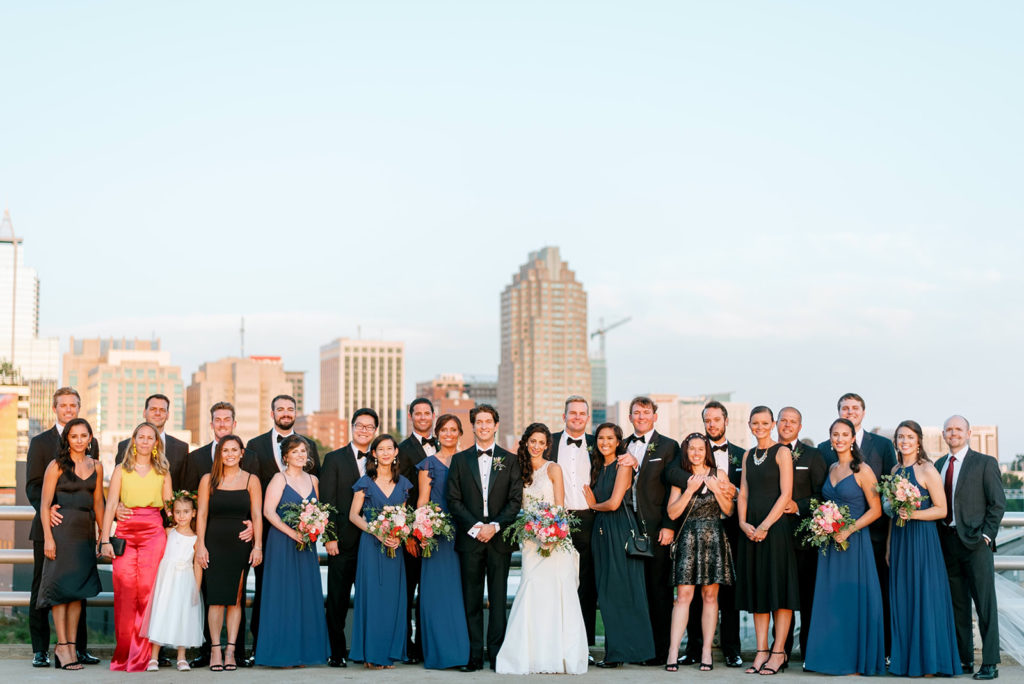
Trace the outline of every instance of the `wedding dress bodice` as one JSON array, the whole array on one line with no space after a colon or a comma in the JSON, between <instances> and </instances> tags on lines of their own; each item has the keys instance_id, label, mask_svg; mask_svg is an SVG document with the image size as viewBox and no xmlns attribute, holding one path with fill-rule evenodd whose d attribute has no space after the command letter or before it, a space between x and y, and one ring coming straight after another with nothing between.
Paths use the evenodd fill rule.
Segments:
<instances>
[{"instance_id":1,"label":"wedding dress bodice","mask_svg":"<svg viewBox=\"0 0 1024 684\"><path fill-rule=\"evenodd\" d=\"M548 469L553 463L547 460L542 467L534 471L531 484L525 487L523 491L524 495L524 505L527 499L539 500L553 505L555 502L553 484L548 474Z\"/></svg>"}]
</instances>

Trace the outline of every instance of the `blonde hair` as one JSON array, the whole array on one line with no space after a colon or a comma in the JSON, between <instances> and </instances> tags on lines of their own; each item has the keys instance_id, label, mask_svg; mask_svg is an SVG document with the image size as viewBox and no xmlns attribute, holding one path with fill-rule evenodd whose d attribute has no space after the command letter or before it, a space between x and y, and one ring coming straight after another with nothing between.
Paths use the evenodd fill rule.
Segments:
<instances>
[{"instance_id":1,"label":"blonde hair","mask_svg":"<svg viewBox=\"0 0 1024 684\"><path fill-rule=\"evenodd\" d=\"M144 428L148 427L153 431L156 438L154 446L157 455L151 457L152 468L160 475L166 475L169 470L169 465L164 453L164 445L160 437L159 431L156 426L148 422L143 422L135 428L125 452L121 466L125 472L134 472L136 461L136 438L139 431Z\"/></svg>"}]
</instances>

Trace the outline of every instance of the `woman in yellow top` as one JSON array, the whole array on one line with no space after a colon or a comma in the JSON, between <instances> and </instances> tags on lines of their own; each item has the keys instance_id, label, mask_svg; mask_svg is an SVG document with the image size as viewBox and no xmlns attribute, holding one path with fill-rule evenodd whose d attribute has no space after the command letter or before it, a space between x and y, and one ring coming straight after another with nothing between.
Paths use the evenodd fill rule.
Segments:
<instances>
[{"instance_id":1,"label":"woman in yellow top","mask_svg":"<svg viewBox=\"0 0 1024 684\"><path fill-rule=\"evenodd\" d=\"M147 638L144 621L147 616L149 603L166 542L161 511L172 497L171 480L162 442L156 427L149 423L142 423L135 429L121 465L115 467L111 476L101 535L100 554L113 558L114 615L116 644L110 667L114 671L144 672L150 664L156 670L156 661L150 662L151 646ZM125 542L123 554L115 555L110 541L111 529L119 502L131 510L131 516L118 523L117 536Z\"/></svg>"}]
</instances>

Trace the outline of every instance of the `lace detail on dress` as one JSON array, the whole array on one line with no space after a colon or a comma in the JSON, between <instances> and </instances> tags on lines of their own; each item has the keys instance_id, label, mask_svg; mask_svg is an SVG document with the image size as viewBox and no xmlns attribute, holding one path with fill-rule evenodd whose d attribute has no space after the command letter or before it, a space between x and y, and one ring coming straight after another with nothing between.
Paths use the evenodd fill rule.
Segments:
<instances>
[{"instance_id":1,"label":"lace detail on dress","mask_svg":"<svg viewBox=\"0 0 1024 684\"><path fill-rule=\"evenodd\" d=\"M552 462L546 461L542 467L533 473L533 482L528 486L524 487L523 494L524 506L528 500L543 501L549 504L554 504L554 493L553 484L547 472Z\"/></svg>"}]
</instances>

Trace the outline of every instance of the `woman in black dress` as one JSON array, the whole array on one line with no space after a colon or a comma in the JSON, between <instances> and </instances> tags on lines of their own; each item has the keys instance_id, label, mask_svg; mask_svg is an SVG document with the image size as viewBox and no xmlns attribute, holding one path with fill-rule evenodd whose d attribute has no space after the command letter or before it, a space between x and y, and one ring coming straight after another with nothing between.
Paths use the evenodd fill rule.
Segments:
<instances>
[{"instance_id":1,"label":"woman in black dress","mask_svg":"<svg viewBox=\"0 0 1024 684\"><path fill-rule=\"evenodd\" d=\"M101 589L96 560L96 521L103 519L104 506L102 466L87 454L93 435L89 422L77 417L67 423L63 431L57 456L47 467L44 475L40 511L44 535L44 561L36 604L37 608L51 607L58 640L55 650L55 666L69 670L83 669L76 656L76 643L68 641L77 634L82 599L96 596ZM51 528L50 513L51 505L59 505L62 518L60 525Z\"/></svg>"},{"instance_id":2,"label":"woman in black dress","mask_svg":"<svg viewBox=\"0 0 1024 684\"><path fill-rule=\"evenodd\" d=\"M262 493L259 479L239 467L245 447L238 436L228 435L218 442L210 474L202 476L199 486L199 510L197 520L196 558L204 570L208 611L207 617L211 642L210 670L236 670L235 647L241 616L244 584L248 566L258 566L262 560ZM247 520L252 520L254 545L238 538ZM220 635L227 607L227 648L221 658Z\"/></svg>"},{"instance_id":3,"label":"woman in black dress","mask_svg":"<svg viewBox=\"0 0 1024 684\"><path fill-rule=\"evenodd\" d=\"M740 531L746 536L740 539L738 551L736 595L737 608L753 612L757 647L755 659L746 672L772 675L784 670L788 664L784 649L794 609L799 608L799 594L796 559L791 539L793 531L784 511L791 500L793 476L793 457L788 446L775 443L771 436L775 423L771 408L757 405L750 413L749 427L758 444L744 456L741 483L737 504ZM774 620L774 640L771 650L768 644L769 625Z\"/></svg>"},{"instance_id":4,"label":"woman in black dress","mask_svg":"<svg viewBox=\"0 0 1024 684\"><path fill-rule=\"evenodd\" d=\"M674 672L678 670L678 651L687 623L690 605L696 586L701 586L702 610L701 623L703 638L700 671L710 671L713 667L711 650L718 617L718 592L720 584L731 585L734 581L733 561L730 547L720 517L732 514L734 488L728 481L727 473L716 469L711 443L703 433L692 433L681 443L681 467L689 475L685 488L671 487L667 511L671 520L684 519L674 545L674 561L672 571L672 583L678 587L673 607L669 654L665 669Z\"/></svg>"},{"instance_id":5,"label":"woman in black dress","mask_svg":"<svg viewBox=\"0 0 1024 684\"><path fill-rule=\"evenodd\" d=\"M596 447L602 458L595 459L591 472L591 486L584 485L584 495L590 508L596 512L592 542L599 607L605 630L605 658L596 665L605 668L617 667L626 662L642 662L654 657L654 640L647 605L643 561L626 555L624 548L634 526L623 502L632 482L633 468L618 465L618 457L626 453L621 429L613 423L603 423L596 430Z\"/></svg>"}]
</instances>

